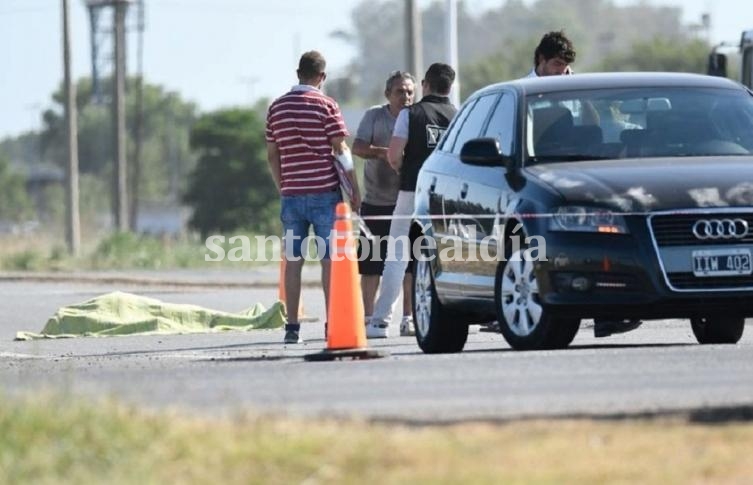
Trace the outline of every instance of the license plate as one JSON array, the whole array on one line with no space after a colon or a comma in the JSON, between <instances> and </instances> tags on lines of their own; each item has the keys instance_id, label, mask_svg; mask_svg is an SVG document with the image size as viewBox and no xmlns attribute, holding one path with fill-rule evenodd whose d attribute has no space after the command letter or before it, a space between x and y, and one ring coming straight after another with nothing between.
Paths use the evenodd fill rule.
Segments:
<instances>
[{"instance_id":1,"label":"license plate","mask_svg":"<svg viewBox=\"0 0 753 485\"><path fill-rule=\"evenodd\" d=\"M749 275L753 273L753 268L751 264L751 253L749 249L738 249L730 248L728 249L698 250L692 252L692 256L693 272L696 277L707 277L728 276Z\"/></svg>"}]
</instances>

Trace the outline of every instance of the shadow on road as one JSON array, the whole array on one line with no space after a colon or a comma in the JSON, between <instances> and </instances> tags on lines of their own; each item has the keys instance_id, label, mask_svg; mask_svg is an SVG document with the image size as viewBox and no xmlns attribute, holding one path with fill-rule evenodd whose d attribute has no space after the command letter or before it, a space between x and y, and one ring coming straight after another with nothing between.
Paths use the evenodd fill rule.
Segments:
<instances>
[{"instance_id":1,"label":"shadow on road","mask_svg":"<svg viewBox=\"0 0 753 485\"><path fill-rule=\"evenodd\" d=\"M633 348L659 348L682 347L698 347L698 344L685 342L676 342L674 343L644 343L628 344L624 343L616 344L603 344L573 345L569 346L567 350L571 349L572 350L581 349L585 350L592 349L610 349Z\"/></svg>"},{"instance_id":2,"label":"shadow on road","mask_svg":"<svg viewBox=\"0 0 753 485\"><path fill-rule=\"evenodd\" d=\"M693 423L714 425L715 424L726 424L732 422L746 422L753 421L753 404L745 405L707 409L696 410L689 413L688 421Z\"/></svg>"},{"instance_id":3,"label":"shadow on road","mask_svg":"<svg viewBox=\"0 0 753 485\"><path fill-rule=\"evenodd\" d=\"M489 353L502 352L521 353L544 352L561 352L565 353L577 350L612 349L650 348L692 347L697 347L697 344L679 342L677 343L641 343L629 344L625 343L605 344L570 345L567 349L545 350L519 351L508 347L500 348L467 349L462 352L466 354L479 353Z\"/></svg>"}]
</instances>

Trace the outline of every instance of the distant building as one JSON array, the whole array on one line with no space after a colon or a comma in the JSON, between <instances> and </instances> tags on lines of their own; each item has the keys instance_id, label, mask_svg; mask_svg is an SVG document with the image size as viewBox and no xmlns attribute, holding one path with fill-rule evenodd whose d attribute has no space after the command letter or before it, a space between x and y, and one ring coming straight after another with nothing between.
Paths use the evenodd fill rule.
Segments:
<instances>
[{"instance_id":1,"label":"distant building","mask_svg":"<svg viewBox=\"0 0 753 485\"><path fill-rule=\"evenodd\" d=\"M185 233L191 213L190 208L178 206L140 204L136 225L137 233L164 236L178 236Z\"/></svg>"}]
</instances>

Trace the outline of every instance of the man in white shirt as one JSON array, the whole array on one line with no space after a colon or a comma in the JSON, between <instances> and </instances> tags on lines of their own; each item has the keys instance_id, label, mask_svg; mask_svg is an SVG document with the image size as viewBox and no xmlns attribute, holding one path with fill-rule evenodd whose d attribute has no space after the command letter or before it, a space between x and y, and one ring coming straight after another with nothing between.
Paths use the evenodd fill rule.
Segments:
<instances>
[{"instance_id":1,"label":"man in white shirt","mask_svg":"<svg viewBox=\"0 0 753 485\"><path fill-rule=\"evenodd\" d=\"M543 36L534 53L534 69L525 77L540 77L560 75L568 75L573 73L571 65L575 60L576 54L572 41L561 31L550 31ZM607 319L601 318L594 321L594 333L596 337L604 337L617 333L623 333L635 329L643 323L636 319ZM586 110L589 117L598 123L599 118L593 106L587 106Z\"/></svg>"},{"instance_id":2,"label":"man in white shirt","mask_svg":"<svg viewBox=\"0 0 753 485\"><path fill-rule=\"evenodd\" d=\"M565 35L563 31L552 31L545 34L542 38L534 53L534 67L527 77L539 77L555 75L572 74L571 64L575 61L576 53L572 43Z\"/></svg>"}]
</instances>

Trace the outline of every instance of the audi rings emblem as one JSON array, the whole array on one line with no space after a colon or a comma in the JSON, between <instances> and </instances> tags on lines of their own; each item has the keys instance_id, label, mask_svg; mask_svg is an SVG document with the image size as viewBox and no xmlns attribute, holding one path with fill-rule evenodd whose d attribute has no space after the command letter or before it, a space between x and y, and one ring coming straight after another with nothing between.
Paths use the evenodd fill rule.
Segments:
<instances>
[{"instance_id":1,"label":"audi rings emblem","mask_svg":"<svg viewBox=\"0 0 753 485\"><path fill-rule=\"evenodd\" d=\"M737 239L742 239L749 233L749 225L747 221L740 218L734 219L713 219L707 220L705 219L699 220L692 226L692 231L696 238L700 240Z\"/></svg>"}]
</instances>

